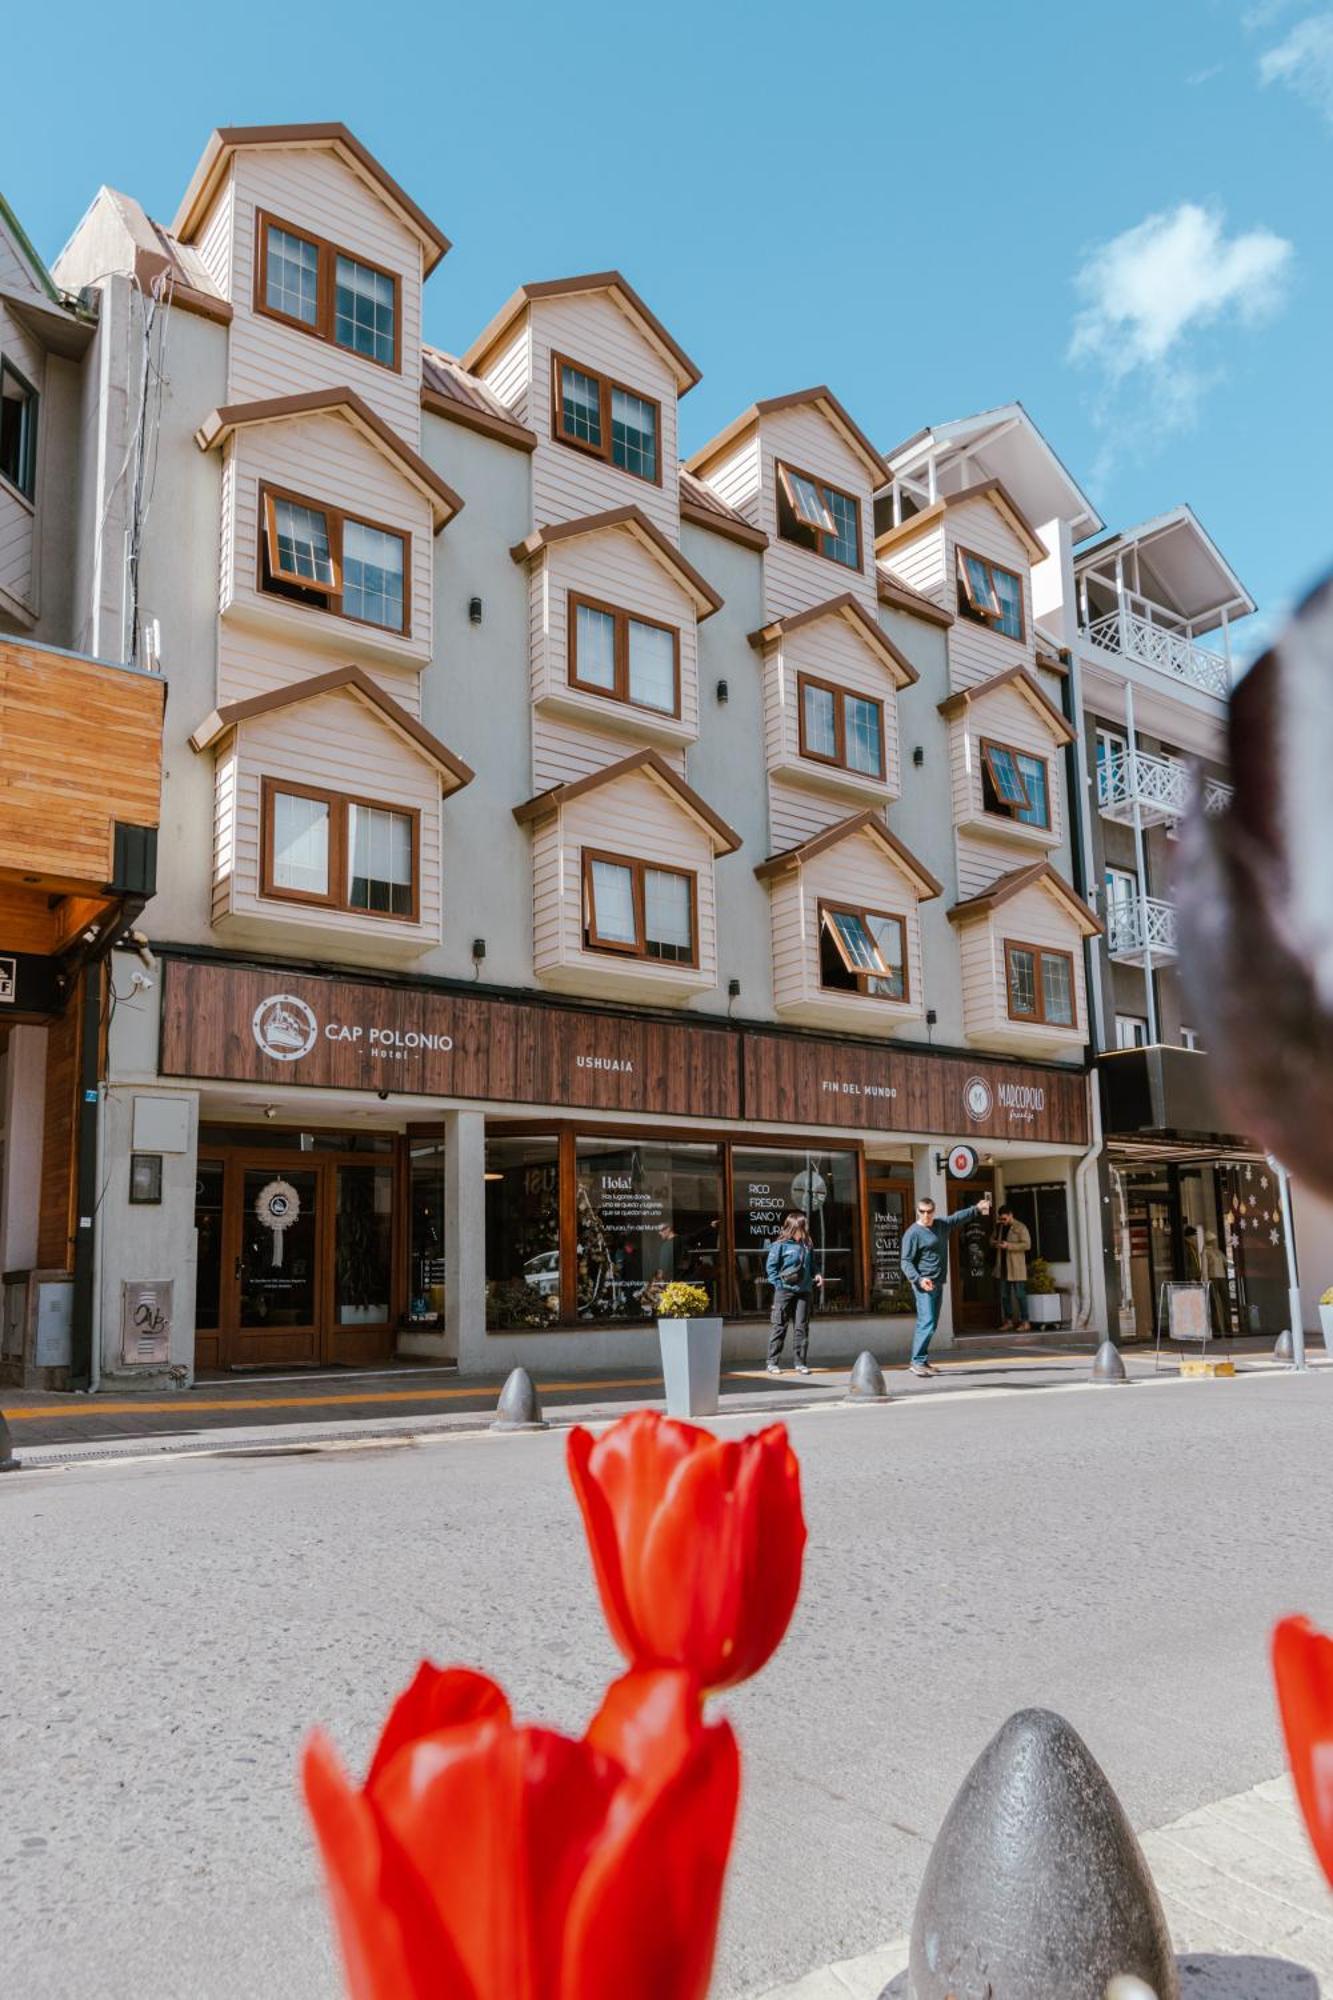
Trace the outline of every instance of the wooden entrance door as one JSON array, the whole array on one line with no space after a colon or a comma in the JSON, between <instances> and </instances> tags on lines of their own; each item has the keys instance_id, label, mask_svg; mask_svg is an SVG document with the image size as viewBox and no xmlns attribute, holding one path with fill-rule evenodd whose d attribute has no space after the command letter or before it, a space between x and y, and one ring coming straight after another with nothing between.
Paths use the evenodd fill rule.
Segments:
<instances>
[{"instance_id":1,"label":"wooden entrance door","mask_svg":"<svg viewBox=\"0 0 1333 2000\"><path fill-rule=\"evenodd\" d=\"M949 1235L954 1328L956 1332L996 1332L1000 1322L998 1286L993 1274L994 1255L989 1246L994 1221L992 1217L977 1217ZM972 1181L949 1183L949 1213L974 1205L984 1195L994 1193L993 1174L987 1174Z\"/></svg>"}]
</instances>

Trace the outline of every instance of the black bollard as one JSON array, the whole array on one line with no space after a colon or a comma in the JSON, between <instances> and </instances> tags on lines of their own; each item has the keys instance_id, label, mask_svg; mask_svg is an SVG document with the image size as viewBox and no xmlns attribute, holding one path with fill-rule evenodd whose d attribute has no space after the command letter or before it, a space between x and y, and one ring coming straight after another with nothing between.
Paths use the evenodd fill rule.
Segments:
<instances>
[{"instance_id":1,"label":"black bollard","mask_svg":"<svg viewBox=\"0 0 1333 2000\"><path fill-rule=\"evenodd\" d=\"M1105 1775L1073 1727L1049 1710L1031 1709L1013 1715L977 1759L950 1807L930 1854L913 1918L908 1971L885 1990L885 2000L1102 2000L1109 1982L1118 1975L1143 1980L1161 2000L1180 2000L1178 1975L1163 1911L1139 1844Z\"/></svg>"},{"instance_id":2,"label":"black bollard","mask_svg":"<svg viewBox=\"0 0 1333 2000\"><path fill-rule=\"evenodd\" d=\"M857 1357L850 1374L846 1401L854 1403L864 1403L889 1401L889 1392L882 1369L873 1353L867 1350Z\"/></svg>"},{"instance_id":3,"label":"black bollard","mask_svg":"<svg viewBox=\"0 0 1333 2000\"><path fill-rule=\"evenodd\" d=\"M498 1401L496 1415L490 1427L491 1431L500 1433L544 1430L549 1427L543 1416L535 1386L528 1371L521 1367L515 1367L505 1382Z\"/></svg>"},{"instance_id":4,"label":"black bollard","mask_svg":"<svg viewBox=\"0 0 1333 2000\"><path fill-rule=\"evenodd\" d=\"M1094 1383L1125 1383L1129 1379L1120 1351L1108 1336L1099 1347L1093 1361L1091 1378Z\"/></svg>"},{"instance_id":5,"label":"black bollard","mask_svg":"<svg viewBox=\"0 0 1333 2000\"><path fill-rule=\"evenodd\" d=\"M2 1413L0 1413L0 1473L20 1470L20 1461L13 1455L11 1435L7 1421Z\"/></svg>"},{"instance_id":6,"label":"black bollard","mask_svg":"<svg viewBox=\"0 0 1333 2000\"><path fill-rule=\"evenodd\" d=\"M1291 1329L1287 1327L1279 1336L1275 1344L1273 1353L1276 1360L1290 1364L1294 1364L1295 1359L1293 1337Z\"/></svg>"}]
</instances>

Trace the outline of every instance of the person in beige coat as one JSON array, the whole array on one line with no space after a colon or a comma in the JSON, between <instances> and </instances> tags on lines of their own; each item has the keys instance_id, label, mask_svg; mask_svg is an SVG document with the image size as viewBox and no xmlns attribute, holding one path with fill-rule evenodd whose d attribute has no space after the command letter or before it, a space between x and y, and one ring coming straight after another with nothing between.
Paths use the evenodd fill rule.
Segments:
<instances>
[{"instance_id":1,"label":"person in beige coat","mask_svg":"<svg viewBox=\"0 0 1333 2000\"><path fill-rule=\"evenodd\" d=\"M1003 1314L1001 1330L1029 1330L1026 1282L1027 1276L1027 1254L1031 1248L1030 1232L1007 1205L999 1209L991 1244L996 1254L995 1275L999 1281L1001 1309Z\"/></svg>"}]
</instances>

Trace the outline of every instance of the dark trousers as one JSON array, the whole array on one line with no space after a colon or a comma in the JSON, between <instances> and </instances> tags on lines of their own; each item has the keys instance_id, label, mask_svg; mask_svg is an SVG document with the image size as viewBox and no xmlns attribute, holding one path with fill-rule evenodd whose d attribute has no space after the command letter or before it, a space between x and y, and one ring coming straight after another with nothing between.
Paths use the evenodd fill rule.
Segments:
<instances>
[{"instance_id":1,"label":"dark trousers","mask_svg":"<svg viewBox=\"0 0 1333 2000\"><path fill-rule=\"evenodd\" d=\"M811 1298L809 1293L798 1291L779 1285L774 1288L768 1358L769 1365L777 1365L782 1355L789 1327L793 1332L794 1356L797 1363L804 1363L807 1356Z\"/></svg>"}]
</instances>

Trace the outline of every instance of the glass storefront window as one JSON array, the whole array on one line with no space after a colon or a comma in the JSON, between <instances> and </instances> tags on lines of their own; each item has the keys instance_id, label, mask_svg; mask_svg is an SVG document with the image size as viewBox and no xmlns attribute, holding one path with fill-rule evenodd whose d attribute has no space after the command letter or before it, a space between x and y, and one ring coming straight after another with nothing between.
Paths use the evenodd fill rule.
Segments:
<instances>
[{"instance_id":1,"label":"glass storefront window","mask_svg":"<svg viewBox=\"0 0 1333 2000\"><path fill-rule=\"evenodd\" d=\"M200 1158L197 1164L195 1189L196 1269L195 1326L198 1331L216 1331L219 1327L222 1257L224 1167L223 1161Z\"/></svg>"},{"instance_id":2,"label":"glass storefront window","mask_svg":"<svg viewBox=\"0 0 1333 2000\"><path fill-rule=\"evenodd\" d=\"M582 1320L634 1320L653 1317L663 1287L676 1279L703 1286L717 1307L722 1191L718 1146L579 1138L576 1151L578 1317Z\"/></svg>"},{"instance_id":3,"label":"glass storefront window","mask_svg":"<svg viewBox=\"0 0 1333 2000\"><path fill-rule=\"evenodd\" d=\"M737 1301L741 1313L768 1312L772 1292L764 1276L765 1256L789 1209L801 1208L808 1214L815 1253L815 1269L825 1279L819 1309L826 1312L846 1311L858 1305L856 1154L850 1151L737 1148L732 1153Z\"/></svg>"},{"instance_id":4,"label":"glass storefront window","mask_svg":"<svg viewBox=\"0 0 1333 2000\"><path fill-rule=\"evenodd\" d=\"M445 1148L442 1142L412 1142L409 1147L409 1256L407 1318L414 1324L437 1325L443 1322L445 1306L446 1265L444 1200L445 1194Z\"/></svg>"},{"instance_id":5,"label":"glass storefront window","mask_svg":"<svg viewBox=\"0 0 1333 2000\"><path fill-rule=\"evenodd\" d=\"M487 1136L485 1169L487 1326L493 1330L546 1327L558 1317L560 1284L558 1141L554 1137Z\"/></svg>"},{"instance_id":6,"label":"glass storefront window","mask_svg":"<svg viewBox=\"0 0 1333 2000\"><path fill-rule=\"evenodd\" d=\"M337 1178L335 1257L336 1317L338 1325L377 1324L389 1319L391 1293L393 1174L389 1165L338 1165Z\"/></svg>"}]
</instances>

